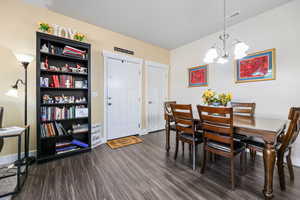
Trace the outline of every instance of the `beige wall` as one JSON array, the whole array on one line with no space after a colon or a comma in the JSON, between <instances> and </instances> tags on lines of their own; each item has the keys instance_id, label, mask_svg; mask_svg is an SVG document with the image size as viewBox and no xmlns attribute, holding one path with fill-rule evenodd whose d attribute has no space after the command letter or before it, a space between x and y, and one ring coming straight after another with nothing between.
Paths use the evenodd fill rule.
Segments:
<instances>
[{"instance_id":1,"label":"beige wall","mask_svg":"<svg viewBox=\"0 0 300 200\"><path fill-rule=\"evenodd\" d=\"M24 3L20 0L1 0L0 5L0 25L1 29L0 38L0 104L5 107L5 114L4 125L8 126L17 125L22 125L23 121L23 92L18 99L11 98L4 95L17 78L23 77L23 70L18 64L13 54L14 51L25 53L35 54L36 41L35 32L37 29L37 22L42 21L51 24L57 24L75 29L87 35L88 41L92 46L92 91L98 93L98 97L92 97L92 119L93 123L103 123L103 58L101 54L102 50L113 51L114 46L125 48L135 51L135 56L141 58L165 64L169 64L169 51L165 49L131 38L93 25L55 13L43 8L34 7ZM35 61L29 67L29 122L32 126L30 146L31 150L34 150L36 145L36 128L35 101L36 96L35 91ZM16 141L12 139L5 141L4 149L0 154L0 156L15 153Z\"/></svg>"},{"instance_id":2,"label":"beige wall","mask_svg":"<svg viewBox=\"0 0 300 200\"><path fill-rule=\"evenodd\" d=\"M213 64L209 65L209 87L187 88L188 79L187 68L203 64L203 59L207 50L218 40L219 33L215 33L178 48L171 51L170 56L171 67L170 78L170 98L182 103L190 103L194 105L201 103L201 96L204 90L208 88L214 89L218 92L232 92L234 101L252 101L257 103L256 115L274 118L278 118L287 119L288 111L291 106L300 106L300 96L299 89L300 81L299 77L300 73L299 57L300 31L300 25L299 21L300 17L300 1L291 1L291 2L233 26L228 29L229 33L232 35L232 39L237 38L247 43L250 47L250 52L255 52L272 48L276 48L276 54L277 66L276 70L277 74L276 80L237 84L235 83L233 61L223 64ZM299 137L293 150L293 162L300 166L300 137Z\"/></svg>"}]
</instances>

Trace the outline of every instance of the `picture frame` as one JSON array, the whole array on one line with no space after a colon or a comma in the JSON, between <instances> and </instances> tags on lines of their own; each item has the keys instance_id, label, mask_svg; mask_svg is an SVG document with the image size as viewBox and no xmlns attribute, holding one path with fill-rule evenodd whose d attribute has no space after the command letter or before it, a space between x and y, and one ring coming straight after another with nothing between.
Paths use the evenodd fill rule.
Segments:
<instances>
[{"instance_id":1,"label":"picture frame","mask_svg":"<svg viewBox=\"0 0 300 200\"><path fill-rule=\"evenodd\" d=\"M250 54L245 57L241 59L235 60L235 66L234 64L235 70L235 82L238 83L254 82L261 81L276 80L276 49L274 48Z\"/></svg>"},{"instance_id":2,"label":"picture frame","mask_svg":"<svg viewBox=\"0 0 300 200\"><path fill-rule=\"evenodd\" d=\"M193 67L188 69L188 87L204 87L208 86L208 65L201 65L199 66Z\"/></svg>"}]
</instances>

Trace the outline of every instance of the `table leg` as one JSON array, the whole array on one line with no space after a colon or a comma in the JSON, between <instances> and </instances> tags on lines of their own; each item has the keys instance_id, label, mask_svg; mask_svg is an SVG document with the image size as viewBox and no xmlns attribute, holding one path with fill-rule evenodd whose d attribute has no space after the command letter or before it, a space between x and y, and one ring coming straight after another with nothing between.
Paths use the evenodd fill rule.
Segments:
<instances>
[{"instance_id":1,"label":"table leg","mask_svg":"<svg viewBox=\"0 0 300 200\"><path fill-rule=\"evenodd\" d=\"M166 120L166 151L169 152L170 148L170 125L168 120Z\"/></svg>"},{"instance_id":2,"label":"table leg","mask_svg":"<svg viewBox=\"0 0 300 200\"><path fill-rule=\"evenodd\" d=\"M264 161L265 180L264 184L264 188L263 193L265 197L265 199L272 199L273 197L273 178L275 162L276 158L275 149L274 145L271 143L266 143L263 153Z\"/></svg>"}]
</instances>

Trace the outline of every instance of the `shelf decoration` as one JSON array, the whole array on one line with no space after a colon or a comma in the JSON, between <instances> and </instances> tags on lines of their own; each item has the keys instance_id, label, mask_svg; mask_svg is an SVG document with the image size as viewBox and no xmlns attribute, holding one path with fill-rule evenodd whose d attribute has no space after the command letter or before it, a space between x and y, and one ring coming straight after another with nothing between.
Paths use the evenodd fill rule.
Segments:
<instances>
[{"instance_id":1,"label":"shelf decoration","mask_svg":"<svg viewBox=\"0 0 300 200\"><path fill-rule=\"evenodd\" d=\"M73 29L61 26L57 24L49 25L48 23L42 22L38 22L38 29L43 32L45 33L52 34L56 36L70 39L80 41L84 41L82 40L86 39L86 35L83 34Z\"/></svg>"},{"instance_id":2,"label":"shelf decoration","mask_svg":"<svg viewBox=\"0 0 300 200\"><path fill-rule=\"evenodd\" d=\"M199 66L191 68L188 69L189 79L188 87L203 87L208 86L208 65L202 65L200 66Z\"/></svg>"},{"instance_id":3,"label":"shelf decoration","mask_svg":"<svg viewBox=\"0 0 300 200\"><path fill-rule=\"evenodd\" d=\"M236 60L235 73L236 71L235 77L236 75L236 83L253 82L258 81L275 80L276 70L275 49L270 49L263 51L254 53L247 56L241 59Z\"/></svg>"},{"instance_id":4,"label":"shelf decoration","mask_svg":"<svg viewBox=\"0 0 300 200\"><path fill-rule=\"evenodd\" d=\"M47 33L51 33L51 26L48 24L43 22L39 22L38 24L40 32L41 31Z\"/></svg>"},{"instance_id":5,"label":"shelf decoration","mask_svg":"<svg viewBox=\"0 0 300 200\"><path fill-rule=\"evenodd\" d=\"M84 40L86 36L83 34L78 32L74 35L74 39L80 41L80 42Z\"/></svg>"}]
</instances>

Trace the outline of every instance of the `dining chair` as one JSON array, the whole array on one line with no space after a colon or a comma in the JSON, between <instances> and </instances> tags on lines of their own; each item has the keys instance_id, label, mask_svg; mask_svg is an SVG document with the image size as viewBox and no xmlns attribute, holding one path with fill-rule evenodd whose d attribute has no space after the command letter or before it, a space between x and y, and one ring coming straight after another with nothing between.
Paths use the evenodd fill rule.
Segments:
<instances>
[{"instance_id":1,"label":"dining chair","mask_svg":"<svg viewBox=\"0 0 300 200\"><path fill-rule=\"evenodd\" d=\"M184 104L171 104L171 108L175 122L176 132L176 146L174 159L176 160L178 152L178 148L179 142L180 140L183 144L186 143L190 144L191 148L192 148L193 160L193 170L195 170L196 166L195 167L196 159L197 145L203 142L202 133L202 131L196 130L196 122L193 117L193 114L192 107L189 103L188 105Z\"/></svg>"},{"instance_id":2,"label":"dining chair","mask_svg":"<svg viewBox=\"0 0 300 200\"><path fill-rule=\"evenodd\" d=\"M286 159L290 177L290 181L294 181L294 175L293 166L291 158L292 148L299 134L300 130L300 122L299 118L300 112L300 107L292 107L289 112L289 116L288 117L290 121L288 128L283 134L279 136L275 150L276 150L277 160L277 165L280 182L280 186L281 190L285 190L286 188L285 184L284 167L284 157L286 154ZM255 151L258 151L263 152L264 147L264 143L255 141L248 139L247 143L249 147L255 149Z\"/></svg>"},{"instance_id":3,"label":"dining chair","mask_svg":"<svg viewBox=\"0 0 300 200\"><path fill-rule=\"evenodd\" d=\"M170 143L169 145L170 139L170 132L173 131L175 132L176 130L174 116L173 118L171 107L170 105L172 104L176 104L176 101L168 101L164 102L164 117L165 121L166 139L166 151L169 152L170 148Z\"/></svg>"},{"instance_id":4,"label":"dining chair","mask_svg":"<svg viewBox=\"0 0 300 200\"><path fill-rule=\"evenodd\" d=\"M0 107L0 128L2 128L3 124L3 122L4 108L2 107ZM4 144L4 139L2 138L0 138L0 153L2 151Z\"/></svg>"},{"instance_id":5,"label":"dining chair","mask_svg":"<svg viewBox=\"0 0 300 200\"><path fill-rule=\"evenodd\" d=\"M237 115L240 115L253 117L255 115L256 103L252 103L236 102L231 102L231 105L233 109L233 113Z\"/></svg>"},{"instance_id":6,"label":"dining chair","mask_svg":"<svg viewBox=\"0 0 300 200\"><path fill-rule=\"evenodd\" d=\"M233 113L234 115L238 115L248 117L254 117L255 113L256 105L256 103L246 102L231 102L231 105L233 109ZM248 137L236 134L235 135L235 139L240 140L238 141L243 141L246 139L247 142ZM249 149L251 158L254 161L256 157L256 153L255 149ZM258 139L257 139L260 143L262 141ZM252 138L253 140L256 138ZM247 148L247 143L246 146Z\"/></svg>"},{"instance_id":7,"label":"dining chair","mask_svg":"<svg viewBox=\"0 0 300 200\"><path fill-rule=\"evenodd\" d=\"M204 136L203 155L203 162L202 166L201 173L204 173L206 165L206 157L208 152L231 159L231 188L234 189L235 187L235 173L234 160L235 156L240 154L241 164L242 166L244 158L245 146L243 143L236 141L233 137L234 133L233 122L233 108L225 107L214 107L204 106L198 105L197 107L200 118L202 122L202 126L204 133L203 138Z\"/></svg>"}]
</instances>

